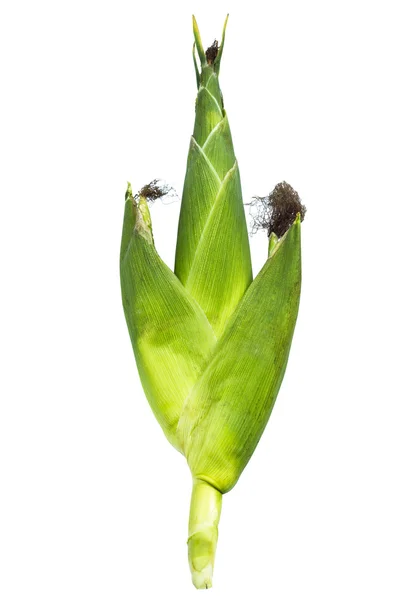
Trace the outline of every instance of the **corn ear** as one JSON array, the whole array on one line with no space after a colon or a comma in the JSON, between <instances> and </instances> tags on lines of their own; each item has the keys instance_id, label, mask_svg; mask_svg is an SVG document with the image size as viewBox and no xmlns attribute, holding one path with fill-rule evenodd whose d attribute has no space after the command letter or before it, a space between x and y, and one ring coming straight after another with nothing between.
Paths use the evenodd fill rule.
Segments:
<instances>
[{"instance_id":1,"label":"corn ear","mask_svg":"<svg viewBox=\"0 0 400 600\"><path fill-rule=\"evenodd\" d=\"M214 334L202 310L159 256L154 246L150 217L145 197L140 197L136 202L129 185L126 197L120 261L121 290L125 315L142 384L150 405L165 434L171 443L180 450L176 437L176 428L182 409L184 401L207 362L216 341Z\"/></svg>"},{"instance_id":2,"label":"corn ear","mask_svg":"<svg viewBox=\"0 0 400 600\"><path fill-rule=\"evenodd\" d=\"M220 336L229 318L252 280L251 262L247 229L243 206L239 171L234 152L229 123L224 106L218 78L223 47L222 43L215 58L206 58L196 20L192 17L195 43L201 66L200 73L194 56L198 89L194 130L190 143L177 238L175 273L192 296L202 307L216 335ZM226 24L225 20L223 35L224 42Z\"/></svg>"},{"instance_id":3,"label":"corn ear","mask_svg":"<svg viewBox=\"0 0 400 600\"><path fill-rule=\"evenodd\" d=\"M301 251L300 224L305 212L296 192L283 181L268 197L259 198L267 208L268 219L258 220L269 233L268 260L253 282L248 237L241 192L240 177L218 79L225 36L225 23L221 46L215 44L205 52L197 25L193 18L194 45L193 54L198 91L194 130L190 144L179 224L174 275L155 250L149 211L144 192L134 196L129 185L126 198L120 265L123 306L142 384L152 409L170 442L186 456L193 482L189 521L188 554L193 583L198 588L211 588L223 494L233 488L254 451L271 414L285 371L298 312L301 282Z\"/></svg>"}]
</instances>

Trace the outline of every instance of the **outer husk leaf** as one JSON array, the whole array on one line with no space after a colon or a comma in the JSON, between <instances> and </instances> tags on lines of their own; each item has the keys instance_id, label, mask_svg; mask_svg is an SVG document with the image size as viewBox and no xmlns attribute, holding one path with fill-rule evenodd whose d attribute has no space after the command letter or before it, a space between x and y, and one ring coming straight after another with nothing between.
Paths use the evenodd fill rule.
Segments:
<instances>
[{"instance_id":1,"label":"outer husk leaf","mask_svg":"<svg viewBox=\"0 0 400 600\"><path fill-rule=\"evenodd\" d=\"M299 217L274 249L273 253L247 291L215 349L212 359L187 400L177 429L191 470L194 477L208 482L225 494L233 487L254 451L269 418L284 375L298 311L301 280L300 221Z\"/></svg>"},{"instance_id":2,"label":"outer husk leaf","mask_svg":"<svg viewBox=\"0 0 400 600\"><path fill-rule=\"evenodd\" d=\"M184 401L207 363L217 340L203 311L159 256L154 247L146 201L141 199L138 207L131 197L126 201L120 263L121 287L124 310L141 381L151 408L170 442L180 450L175 434Z\"/></svg>"}]
</instances>

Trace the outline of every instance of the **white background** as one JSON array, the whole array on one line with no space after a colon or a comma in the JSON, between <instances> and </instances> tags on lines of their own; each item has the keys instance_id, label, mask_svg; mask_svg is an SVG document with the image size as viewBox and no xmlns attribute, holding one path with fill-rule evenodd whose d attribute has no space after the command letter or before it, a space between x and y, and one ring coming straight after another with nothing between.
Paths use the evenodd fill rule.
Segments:
<instances>
[{"instance_id":1,"label":"white background","mask_svg":"<svg viewBox=\"0 0 400 600\"><path fill-rule=\"evenodd\" d=\"M54 600L158 598L187 599L205 593L217 599L266 598L273 600L399 599L400 495L399 293L399 41L396 2L376 1L162 2L119 1L19 2L3 2L0 16L1 70L1 265L0 598ZM196 88L191 55L191 12L196 13L205 46L219 37L226 12L230 15L220 79L241 172L244 200L270 192L278 181L286 180L299 192L308 210L303 229L303 289L299 318L284 384L265 434L235 489L224 498L213 590L197 593L191 585L185 546L191 482L185 460L166 442L141 390L121 305L118 260L126 180L137 189L155 177L164 178L181 193L193 120ZM179 207L178 203L153 209L155 241L162 258L172 267ZM267 255L267 236L260 234L251 240L255 273Z\"/></svg>"}]
</instances>

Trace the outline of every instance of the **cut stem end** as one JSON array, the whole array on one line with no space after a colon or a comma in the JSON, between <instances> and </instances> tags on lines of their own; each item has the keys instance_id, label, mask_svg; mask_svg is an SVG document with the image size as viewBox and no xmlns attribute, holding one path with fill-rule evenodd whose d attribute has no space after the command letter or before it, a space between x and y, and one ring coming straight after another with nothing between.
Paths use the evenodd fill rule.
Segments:
<instances>
[{"instance_id":1,"label":"cut stem end","mask_svg":"<svg viewBox=\"0 0 400 600\"><path fill-rule=\"evenodd\" d=\"M194 478L190 510L188 546L188 557L194 586L198 589L207 589L212 587L212 580L216 549L218 537L218 526L222 503L222 494L212 486L204 481Z\"/></svg>"}]
</instances>

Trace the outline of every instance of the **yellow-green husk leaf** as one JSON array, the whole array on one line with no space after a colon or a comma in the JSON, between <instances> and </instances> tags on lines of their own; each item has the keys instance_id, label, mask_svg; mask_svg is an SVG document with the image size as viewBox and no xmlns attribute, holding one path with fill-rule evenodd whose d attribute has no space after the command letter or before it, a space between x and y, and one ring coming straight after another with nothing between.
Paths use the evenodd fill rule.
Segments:
<instances>
[{"instance_id":1,"label":"yellow-green husk leaf","mask_svg":"<svg viewBox=\"0 0 400 600\"><path fill-rule=\"evenodd\" d=\"M300 222L298 217L287 233L277 244L272 255L247 291L216 347L212 357L186 402L178 428L178 433L193 476L208 482L224 494L233 487L254 451L269 418L285 371L298 311L301 281Z\"/></svg>"},{"instance_id":2,"label":"yellow-green husk leaf","mask_svg":"<svg viewBox=\"0 0 400 600\"><path fill-rule=\"evenodd\" d=\"M215 343L215 336L201 308L159 256L154 247L147 204L143 197L138 204L131 196L126 200L120 264L121 286L124 310L141 381L149 403L166 436L173 445L180 449L175 433L185 399L207 363Z\"/></svg>"}]
</instances>

